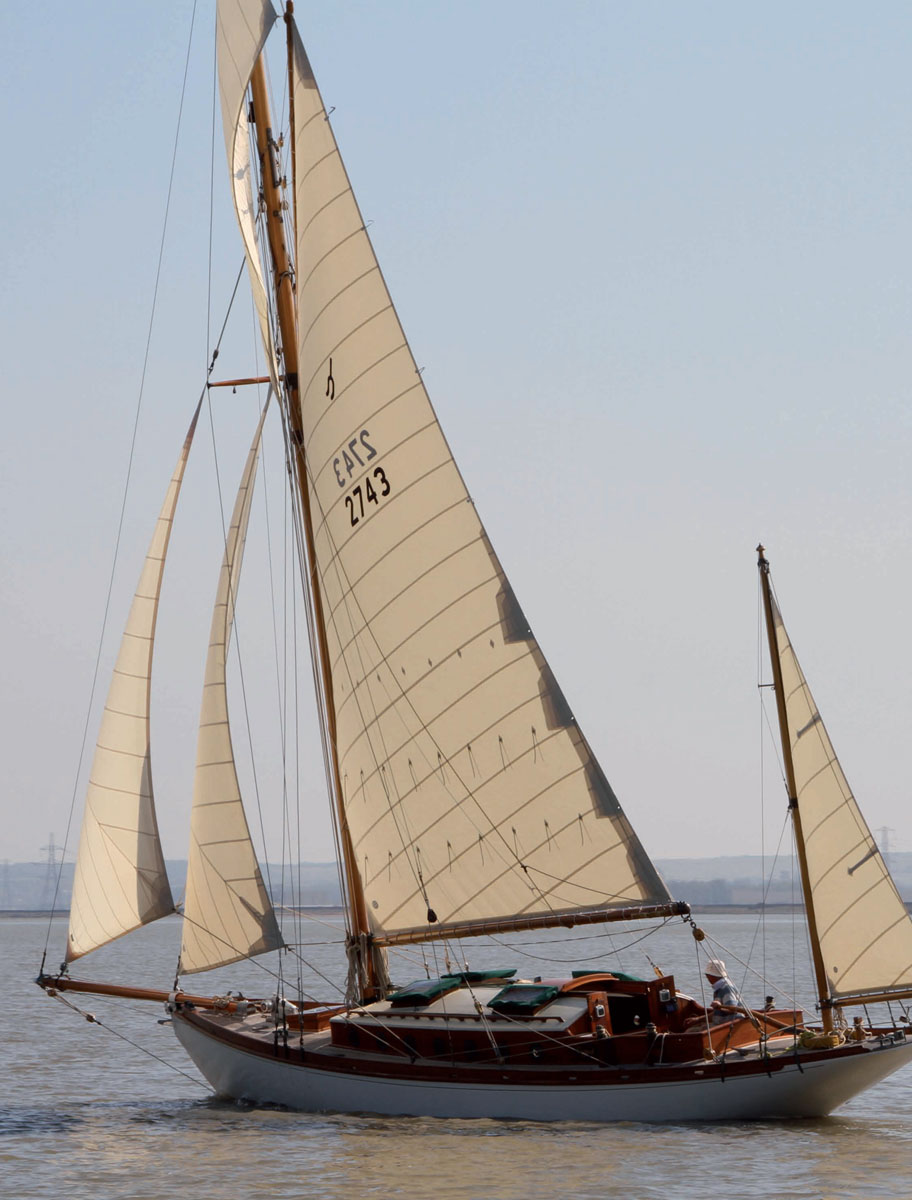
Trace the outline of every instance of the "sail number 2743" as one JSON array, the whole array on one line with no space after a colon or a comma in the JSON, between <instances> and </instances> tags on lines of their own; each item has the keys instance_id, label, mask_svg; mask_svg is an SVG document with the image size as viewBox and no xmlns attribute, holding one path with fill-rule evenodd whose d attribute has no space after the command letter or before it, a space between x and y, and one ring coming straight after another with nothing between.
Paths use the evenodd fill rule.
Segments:
<instances>
[{"instance_id":1,"label":"sail number 2743","mask_svg":"<svg viewBox=\"0 0 912 1200\"><path fill-rule=\"evenodd\" d=\"M343 498L349 513L351 526L355 527L366 514L366 504L377 504L390 493L391 487L383 468L379 466L367 470L360 482ZM339 454L333 461L333 468L339 488L345 488L356 474L358 467L364 467L378 455L375 447L370 443L368 430L363 429L341 449Z\"/></svg>"},{"instance_id":2,"label":"sail number 2743","mask_svg":"<svg viewBox=\"0 0 912 1200\"><path fill-rule=\"evenodd\" d=\"M366 513L365 502L376 504L391 492L391 488L382 467L377 466L373 472L373 476L376 481L376 487L369 476L365 477L362 484L356 485L349 494L345 495L345 503L349 511L351 526L356 526Z\"/></svg>"}]
</instances>

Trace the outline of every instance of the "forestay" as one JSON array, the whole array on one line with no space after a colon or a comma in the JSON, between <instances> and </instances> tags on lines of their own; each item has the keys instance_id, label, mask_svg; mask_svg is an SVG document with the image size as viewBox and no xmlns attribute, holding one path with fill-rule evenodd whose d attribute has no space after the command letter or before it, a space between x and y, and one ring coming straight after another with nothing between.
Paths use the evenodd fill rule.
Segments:
<instances>
[{"instance_id":1,"label":"forestay","mask_svg":"<svg viewBox=\"0 0 912 1200\"><path fill-rule=\"evenodd\" d=\"M780 663L797 794L820 944L831 996L836 997L912 987L912 922L850 789L787 634L778 606L772 599L772 614Z\"/></svg>"},{"instance_id":2,"label":"forestay","mask_svg":"<svg viewBox=\"0 0 912 1200\"><path fill-rule=\"evenodd\" d=\"M185 974L205 970L280 947L282 942L272 905L265 888L251 839L239 788L229 724L226 683L226 663L263 427L268 406L263 409L244 469L226 540L210 634L199 728L180 967Z\"/></svg>"},{"instance_id":3,"label":"forestay","mask_svg":"<svg viewBox=\"0 0 912 1200\"><path fill-rule=\"evenodd\" d=\"M670 898L622 811L543 656L477 515L436 418L381 275L303 47L294 35L298 352L303 424L318 573L326 624L340 782L357 865L374 933L414 932L417 938L471 920L665 901Z\"/></svg>"},{"instance_id":4,"label":"forestay","mask_svg":"<svg viewBox=\"0 0 912 1200\"><path fill-rule=\"evenodd\" d=\"M173 520L200 408L198 404L184 442L159 515L130 610L108 692L89 780L72 894L66 959L76 958L136 928L175 911L164 863L154 805L150 749L150 682L160 591Z\"/></svg>"}]
</instances>

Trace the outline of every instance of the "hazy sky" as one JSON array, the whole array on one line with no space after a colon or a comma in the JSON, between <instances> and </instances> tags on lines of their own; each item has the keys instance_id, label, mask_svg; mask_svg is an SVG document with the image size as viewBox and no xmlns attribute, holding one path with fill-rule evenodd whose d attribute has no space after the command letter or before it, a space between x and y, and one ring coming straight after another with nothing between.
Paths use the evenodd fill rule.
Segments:
<instances>
[{"instance_id":1,"label":"hazy sky","mask_svg":"<svg viewBox=\"0 0 912 1200\"><path fill-rule=\"evenodd\" d=\"M647 849L657 857L760 852L762 796L770 849L785 807L768 738L761 754L755 544L766 543L787 625L850 781L873 828L891 826L893 849L912 849L907 741L912 711L912 534L912 236L912 9L907 5L472 1L455 4L310 0L297 4L299 22L378 255L438 413L504 567L581 725ZM50 833L63 840L102 618L142 368L192 5L189 1L2 6L6 176L0 202L4 230L2 508L2 859L37 859ZM84 774L110 667L150 531L203 378L206 356L213 5L200 3L135 465ZM185 858L199 693L221 548L209 423L194 448L162 603L152 749L165 853ZM252 718L263 809L280 793L267 561L263 512L255 513L239 614L240 645L251 660L248 693L272 709ZM301 789L308 805L306 859L331 857L322 767L309 698L301 694ZM242 255L228 204L221 132L216 132L212 325L219 322ZM214 402L220 478L230 494L252 431L255 397L224 392ZM219 373L257 371L246 299ZM275 572L284 517L279 483L270 496ZM265 815L269 852L279 853L278 818ZM265 464L281 467L274 439Z\"/></svg>"}]
</instances>

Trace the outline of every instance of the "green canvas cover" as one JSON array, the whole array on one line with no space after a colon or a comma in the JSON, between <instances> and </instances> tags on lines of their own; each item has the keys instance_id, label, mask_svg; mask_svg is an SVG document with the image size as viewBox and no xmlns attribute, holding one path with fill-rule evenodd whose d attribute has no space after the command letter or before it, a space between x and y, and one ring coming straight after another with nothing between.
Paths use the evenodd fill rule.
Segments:
<instances>
[{"instance_id":1,"label":"green canvas cover","mask_svg":"<svg viewBox=\"0 0 912 1200\"><path fill-rule=\"evenodd\" d=\"M560 994L560 988L552 985L530 984L511 984L500 990L488 1005L493 1011L511 1015L531 1015L549 1003Z\"/></svg>"},{"instance_id":2,"label":"green canvas cover","mask_svg":"<svg viewBox=\"0 0 912 1200\"><path fill-rule=\"evenodd\" d=\"M415 1007L426 1006L441 996L457 989L460 981L454 976L447 976L439 979L426 979L413 982L391 993L387 998L394 1007Z\"/></svg>"},{"instance_id":3,"label":"green canvas cover","mask_svg":"<svg viewBox=\"0 0 912 1200\"><path fill-rule=\"evenodd\" d=\"M444 979L453 979L465 984L479 984L502 979L511 979L516 973L517 968L505 969L470 970L448 973L443 976Z\"/></svg>"}]
</instances>

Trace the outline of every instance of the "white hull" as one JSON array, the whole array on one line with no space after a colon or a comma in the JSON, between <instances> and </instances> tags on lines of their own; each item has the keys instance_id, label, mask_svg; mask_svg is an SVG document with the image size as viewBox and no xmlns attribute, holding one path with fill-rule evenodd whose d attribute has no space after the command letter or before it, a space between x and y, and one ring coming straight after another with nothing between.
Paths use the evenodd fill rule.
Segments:
<instances>
[{"instance_id":1,"label":"white hull","mask_svg":"<svg viewBox=\"0 0 912 1200\"><path fill-rule=\"evenodd\" d=\"M428 1082L344 1074L289 1063L253 1054L205 1033L175 1014L173 1020L176 1035L203 1075L221 1096L282 1105L305 1112L352 1112L455 1118L502 1118L543 1121L636 1121L659 1122L735 1120L824 1116L912 1059L912 1040L871 1050L862 1054L789 1063L774 1073L642 1083L557 1084L528 1087L490 1083Z\"/></svg>"}]
</instances>

